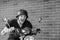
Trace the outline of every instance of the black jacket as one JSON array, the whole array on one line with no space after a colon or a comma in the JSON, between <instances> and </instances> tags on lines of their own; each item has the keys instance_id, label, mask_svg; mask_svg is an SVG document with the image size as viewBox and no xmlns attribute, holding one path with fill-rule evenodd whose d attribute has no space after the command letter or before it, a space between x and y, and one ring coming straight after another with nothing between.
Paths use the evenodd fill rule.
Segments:
<instances>
[{"instance_id":1,"label":"black jacket","mask_svg":"<svg viewBox=\"0 0 60 40\"><path fill-rule=\"evenodd\" d=\"M7 29L8 28L13 27L17 28L22 28L23 29L27 27L30 29L32 29L32 24L27 20L25 20L25 21L22 26L23 27L20 27L18 23L17 24L17 19L12 19L14 20L11 20L8 22L9 24L10 25L6 24ZM15 32L13 31L12 31L9 36L9 38L15 38L19 36L15 36Z\"/></svg>"}]
</instances>

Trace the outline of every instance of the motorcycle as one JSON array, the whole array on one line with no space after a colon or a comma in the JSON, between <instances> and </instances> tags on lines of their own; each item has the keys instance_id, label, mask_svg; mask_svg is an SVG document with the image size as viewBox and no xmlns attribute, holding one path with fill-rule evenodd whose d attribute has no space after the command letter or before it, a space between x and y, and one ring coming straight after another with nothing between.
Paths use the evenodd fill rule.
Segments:
<instances>
[{"instance_id":1,"label":"motorcycle","mask_svg":"<svg viewBox=\"0 0 60 40\"><path fill-rule=\"evenodd\" d=\"M36 34L40 33L40 29L38 29L38 28L34 30L32 28L31 32L28 28L21 29L17 28L15 28L15 35L19 36L20 40L35 40L33 36L34 35L38 35ZM10 21L5 18L4 20L9 26L8 22Z\"/></svg>"},{"instance_id":2,"label":"motorcycle","mask_svg":"<svg viewBox=\"0 0 60 40\"><path fill-rule=\"evenodd\" d=\"M19 29L21 30L17 29L15 30L16 34L17 35L21 37L18 37L22 40L35 40L33 36L34 35L38 35L36 34L40 33L40 29L38 29L32 30L29 34L29 31L25 29Z\"/></svg>"}]
</instances>

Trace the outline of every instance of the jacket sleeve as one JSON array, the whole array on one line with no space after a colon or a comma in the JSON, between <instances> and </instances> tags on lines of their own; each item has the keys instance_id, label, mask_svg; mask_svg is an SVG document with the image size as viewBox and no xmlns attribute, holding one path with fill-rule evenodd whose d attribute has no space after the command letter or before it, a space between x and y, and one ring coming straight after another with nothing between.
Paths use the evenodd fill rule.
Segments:
<instances>
[{"instance_id":1,"label":"jacket sleeve","mask_svg":"<svg viewBox=\"0 0 60 40\"><path fill-rule=\"evenodd\" d=\"M13 20L10 20L12 21L8 21L6 24L7 29L8 28L13 27Z\"/></svg>"},{"instance_id":2,"label":"jacket sleeve","mask_svg":"<svg viewBox=\"0 0 60 40\"><path fill-rule=\"evenodd\" d=\"M29 29L32 29L33 28L32 24L28 21L26 24Z\"/></svg>"}]
</instances>

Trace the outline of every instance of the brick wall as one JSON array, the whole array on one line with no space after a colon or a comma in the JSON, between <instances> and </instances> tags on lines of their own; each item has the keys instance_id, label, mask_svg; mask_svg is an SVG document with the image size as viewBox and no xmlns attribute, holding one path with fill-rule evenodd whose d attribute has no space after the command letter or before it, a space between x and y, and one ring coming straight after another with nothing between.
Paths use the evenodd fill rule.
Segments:
<instances>
[{"instance_id":1,"label":"brick wall","mask_svg":"<svg viewBox=\"0 0 60 40\"><path fill-rule=\"evenodd\" d=\"M20 1L22 0L18 0L17 1L13 1L7 2L6 0L3 4L3 1L1 5L0 3L0 31L4 28L5 24L4 26L3 18L5 17L10 18L10 19L15 18L16 14L17 16L17 12L19 9L23 9L22 8L27 10L28 12L29 17L28 20L30 20L31 24L32 22L33 27L36 27L41 29L41 33L36 36L35 37L36 40L60 40L59 36L60 38L60 1L58 0L54 0L46 1L42 0L44 1L38 0L27 0L23 1L25 0ZM4 40L5 39L6 40L8 36L9 35L3 35L5 36L0 36L0 40ZM41 16L42 20L39 24L39 20L38 20Z\"/></svg>"}]
</instances>

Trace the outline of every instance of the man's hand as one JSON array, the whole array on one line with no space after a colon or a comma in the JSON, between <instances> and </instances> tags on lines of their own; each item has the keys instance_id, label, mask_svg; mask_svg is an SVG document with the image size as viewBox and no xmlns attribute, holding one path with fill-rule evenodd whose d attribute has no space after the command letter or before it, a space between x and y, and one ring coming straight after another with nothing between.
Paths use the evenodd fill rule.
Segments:
<instances>
[{"instance_id":1,"label":"man's hand","mask_svg":"<svg viewBox=\"0 0 60 40\"><path fill-rule=\"evenodd\" d=\"M14 30L16 29L14 27L10 27L12 28L9 28L9 32L13 31Z\"/></svg>"},{"instance_id":2,"label":"man's hand","mask_svg":"<svg viewBox=\"0 0 60 40\"><path fill-rule=\"evenodd\" d=\"M22 32L25 34L29 34L30 30L27 26L26 28L22 29Z\"/></svg>"}]
</instances>

